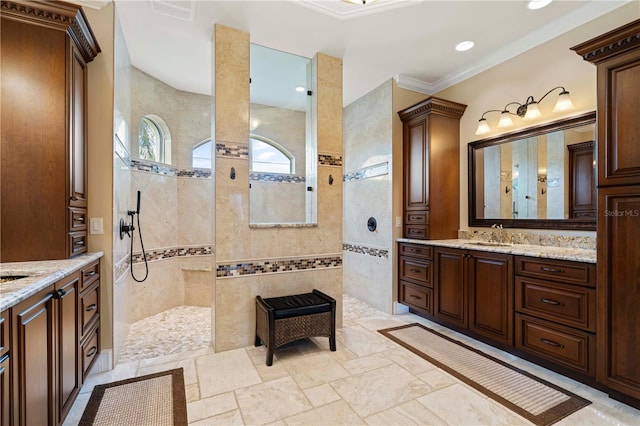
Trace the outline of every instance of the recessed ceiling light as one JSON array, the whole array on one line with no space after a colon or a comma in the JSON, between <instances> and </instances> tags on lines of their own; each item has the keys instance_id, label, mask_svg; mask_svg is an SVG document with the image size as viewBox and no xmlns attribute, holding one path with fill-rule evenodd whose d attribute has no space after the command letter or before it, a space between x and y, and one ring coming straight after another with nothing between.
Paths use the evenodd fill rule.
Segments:
<instances>
[{"instance_id":1,"label":"recessed ceiling light","mask_svg":"<svg viewBox=\"0 0 640 426\"><path fill-rule=\"evenodd\" d=\"M458 43L455 47L455 49L458 51L465 51L470 49L473 48L474 44L474 42L472 41L465 41Z\"/></svg>"},{"instance_id":2,"label":"recessed ceiling light","mask_svg":"<svg viewBox=\"0 0 640 426\"><path fill-rule=\"evenodd\" d=\"M305 87L301 86L298 86L294 89L298 92L302 92L305 91Z\"/></svg>"},{"instance_id":3,"label":"recessed ceiling light","mask_svg":"<svg viewBox=\"0 0 640 426\"><path fill-rule=\"evenodd\" d=\"M552 2L552 0L530 0L527 7L532 10L535 10L540 9L546 6Z\"/></svg>"}]
</instances>

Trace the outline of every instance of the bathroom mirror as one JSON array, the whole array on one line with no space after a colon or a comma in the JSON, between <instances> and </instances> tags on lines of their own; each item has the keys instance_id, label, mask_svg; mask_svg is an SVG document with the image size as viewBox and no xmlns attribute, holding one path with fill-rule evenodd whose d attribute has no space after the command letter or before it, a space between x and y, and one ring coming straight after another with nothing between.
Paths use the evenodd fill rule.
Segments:
<instances>
[{"instance_id":1,"label":"bathroom mirror","mask_svg":"<svg viewBox=\"0 0 640 426\"><path fill-rule=\"evenodd\" d=\"M586 114L484 140L476 141L468 144L469 174L469 225L483 227L500 224L506 227L525 228L596 230L595 169L594 145L595 135L595 111Z\"/></svg>"},{"instance_id":2,"label":"bathroom mirror","mask_svg":"<svg viewBox=\"0 0 640 426\"><path fill-rule=\"evenodd\" d=\"M315 182L316 158L316 142L310 128L313 119L312 98L311 59L257 45L250 44L250 138L249 143L250 203L250 224L256 226L281 226L285 224L316 224L316 186Z\"/></svg>"}]
</instances>

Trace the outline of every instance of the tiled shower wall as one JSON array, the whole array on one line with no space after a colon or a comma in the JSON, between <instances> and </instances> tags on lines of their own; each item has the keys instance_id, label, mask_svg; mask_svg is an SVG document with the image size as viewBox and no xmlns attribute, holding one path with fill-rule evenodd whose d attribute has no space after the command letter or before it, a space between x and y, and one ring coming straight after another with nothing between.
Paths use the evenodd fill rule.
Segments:
<instances>
[{"instance_id":1,"label":"tiled shower wall","mask_svg":"<svg viewBox=\"0 0 640 426\"><path fill-rule=\"evenodd\" d=\"M318 198L317 226L279 227L249 227L249 181L248 158L240 153L246 152L249 133L249 89L246 83L249 79L249 34L227 27L215 25L215 137L216 141L215 190L216 275L215 284L215 350L220 351L253 345L255 328L255 296L271 297L306 292L316 288L336 298L338 304L337 327L341 327L342 303L342 204L343 194L341 182L342 169L342 60L319 54L312 60L318 86L312 88L317 119L316 133L318 142L317 185L313 184ZM236 169L235 179L230 178L230 168ZM329 184L331 174L334 184Z\"/></svg>"},{"instance_id":2,"label":"tiled shower wall","mask_svg":"<svg viewBox=\"0 0 640 426\"><path fill-rule=\"evenodd\" d=\"M392 193L391 170L392 138L392 81L390 80L348 106L344 110L344 151L345 155L344 190L345 194L344 213L344 243L343 247L344 265L343 292L364 301L380 310L391 313L393 296L393 264ZM374 217L378 228L371 232L367 226L368 219Z\"/></svg>"}]
</instances>

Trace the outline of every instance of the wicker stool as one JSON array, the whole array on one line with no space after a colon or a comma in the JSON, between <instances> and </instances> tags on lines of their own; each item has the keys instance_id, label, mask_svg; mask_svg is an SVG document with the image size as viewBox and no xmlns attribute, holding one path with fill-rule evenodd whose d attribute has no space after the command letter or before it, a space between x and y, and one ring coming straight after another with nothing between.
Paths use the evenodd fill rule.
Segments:
<instances>
[{"instance_id":1,"label":"wicker stool","mask_svg":"<svg viewBox=\"0 0 640 426\"><path fill-rule=\"evenodd\" d=\"M260 296L256 296L256 321L255 346L260 346L263 342L267 348L266 365L271 367L275 349L287 343L304 338L320 336L329 337L330 351L336 351L335 328L335 314L336 300L325 294L314 289L312 293L301 294L281 297L268 298L264 299Z\"/></svg>"}]
</instances>

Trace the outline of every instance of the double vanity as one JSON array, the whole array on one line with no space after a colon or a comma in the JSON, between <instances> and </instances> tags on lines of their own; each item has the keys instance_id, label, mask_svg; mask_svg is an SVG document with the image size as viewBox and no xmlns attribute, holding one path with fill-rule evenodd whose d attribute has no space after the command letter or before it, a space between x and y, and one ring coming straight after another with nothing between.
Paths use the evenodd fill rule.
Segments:
<instances>
[{"instance_id":1,"label":"double vanity","mask_svg":"<svg viewBox=\"0 0 640 426\"><path fill-rule=\"evenodd\" d=\"M595 259L595 250L515 244L489 241L456 239L442 240L416 240L399 238L398 298L410 311L495 346L504 349L587 383L595 384Z\"/></svg>"}]
</instances>

